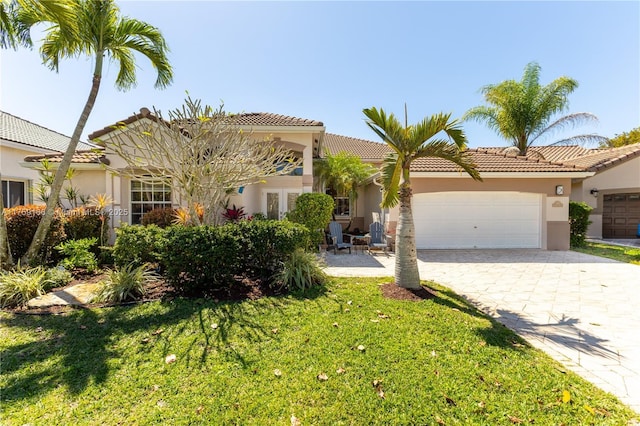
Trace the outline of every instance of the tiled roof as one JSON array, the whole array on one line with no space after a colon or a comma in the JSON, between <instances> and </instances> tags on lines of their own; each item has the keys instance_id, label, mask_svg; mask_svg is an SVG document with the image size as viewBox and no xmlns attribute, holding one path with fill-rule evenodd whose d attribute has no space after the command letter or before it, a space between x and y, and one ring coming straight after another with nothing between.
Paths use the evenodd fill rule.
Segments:
<instances>
[{"instance_id":1,"label":"tiled roof","mask_svg":"<svg viewBox=\"0 0 640 426\"><path fill-rule=\"evenodd\" d=\"M324 155L328 152L335 155L341 152L346 152L357 156L365 160L382 160L391 150L386 144L344 136L328 133L326 133L324 137Z\"/></svg>"},{"instance_id":2,"label":"tiled roof","mask_svg":"<svg viewBox=\"0 0 640 426\"><path fill-rule=\"evenodd\" d=\"M94 150L80 151L76 151L72 159L72 163L77 164L104 164L108 165L110 163L103 150L99 150L93 149ZM64 154L60 152L55 154L38 155L28 156L24 158L25 162L39 162L44 159L46 159L50 162L55 163L61 163Z\"/></svg>"},{"instance_id":3,"label":"tiled roof","mask_svg":"<svg viewBox=\"0 0 640 426\"><path fill-rule=\"evenodd\" d=\"M312 120L277 114L269 113L259 112L257 113L244 113L233 116L237 119L236 124L242 126L282 126L286 127L291 126L299 126L303 127L308 126L325 126L321 121Z\"/></svg>"},{"instance_id":4,"label":"tiled roof","mask_svg":"<svg viewBox=\"0 0 640 426\"><path fill-rule=\"evenodd\" d=\"M236 120L234 124L241 126L257 126L280 127L308 127L323 126L322 122L314 120L306 119L277 114L260 112L262 113L246 113L238 114L233 116ZM158 122L158 117L153 114L149 109L144 107L140 109L140 113L132 115L114 124L107 126L100 130L94 132L89 135L89 140L95 140L113 131L117 126L130 124L143 118L148 118Z\"/></svg>"},{"instance_id":5,"label":"tiled roof","mask_svg":"<svg viewBox=\"0 0 640 426\"><path fill-rule=\"evenodd\" d=\"M487 149L479 148L468 150L472 160L476 164L477 169L480 173L495 172L516 172L520 173L535 172L571 172L582 171L582 168L530 157L517 156L501 153L494 149ZM411 172L458 172L461 170L459 166L447 160L436 158L427 157L413 161L411 168Z\"/></svg>"},{"instance_id":6,"label":"tiled roof","mask_svg":"<svg viewBox=\"0 0 640 426\"><path fill-rule=\"evenodd\" d=\"M0 111L0 139L48 150L60 152L66 150L71 138L67 136L2 111ZM94 148L94 145L79 141L77 148L79 150L88 150Z\"/></svg>"},{"instance_id":7,"label":"tiled roof","mask_svg":"<svg viewBox=\"0 0 640 426\"><path fill-rule=\"evenodd\" d=\"M640 156L640 143L616 148L593 150L587 155L563 161L564 164L571 165L587 169L591 171L599 171L601 170Z\"/></svg>"},{"instance_id":8,"label":"tiled roof","mask_svg":"<svg viewBox=\"0 0 640 426\"><path fill-rule=\"evenodd\" d=\"M531 146L528 150L527 154L531 157L541 158L548 161L555 162L561 161L578 157L592 153L592 150L576 145L572 145L570 146ZM503 153L506 150L514 149L511 147L486 147L484 148L477 148L491 152Z\"/></svg>"}]
</instances>

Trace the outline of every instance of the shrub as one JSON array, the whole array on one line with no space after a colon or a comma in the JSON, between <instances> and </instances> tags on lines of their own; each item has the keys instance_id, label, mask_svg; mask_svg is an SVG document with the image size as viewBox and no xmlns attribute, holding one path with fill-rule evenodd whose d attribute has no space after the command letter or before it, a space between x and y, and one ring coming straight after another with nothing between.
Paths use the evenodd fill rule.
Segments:
<instances>
[{"instance_id":1,"label":"shrub","mask_svg":"<svg viewBox=\"0 0 640 426\"><path fill-rule=\"evenodd\" d=\"M79 240L87 238L95 238L99 241L105 240L108 229L108 225L103 227L103 221L101 218L101 212L94 207L79 207L66 212L65 231L67 238L73 240Z\"/></svg>"},{"instance_id":2,"label":"shrub","mask_svg":"<svg viewBox=\"0 0 640 426\"><path fill-rule=\"evenodd\" d=\"M0 272L0 307L10 307L23 306L32 298L45 294L45 287L50 283L47 277L47 272L43 267L39 266L34 268L21 269L19 266L16 271Z\"/></svg>"},{"instance_id":3,"label":"shrub","mask_svg":"<svg viewBox=\"0 0 640 426\"><path fill-rule=\"evenodd\" d=\"M324 230L328 225L331 220L334 207L334 201L330 195L319 193L304 193L297 198L294 210L289 213L287 217L291 221L302 224L308 228L310 232L310 246L315 248L324 241Z\"/></svg>"},{"instance_id":4,"label":"shrub","mask_svg":"<svg viewBox=\"0 0 640 426\"><path fill-rule=\"evenodd\" d=\"M149 265L145 264L137 267L131 263L118 269L107 271L105 280L100 289L94 297L92 301L98 302L115 303L120 303L127 300L135 300L145 295L145 285L158 279L158 275L149 270Z\"/></svg>"},{"instance_id":5,"label":"shrub","mask_svg":"<svg viewBox=\"0 0 640 426\"><path fill-rule=\"evenodd\" d=\"M9 243L14 259L19 259L26 253L45 210L45 206L27 205L5 209L5 216ZM64 217L61 210L56 210L49 231L46 236L40 252L39 256L43 262L50 260L54 254L53 247L65 240L64 221Z\"/></svg>"},{"instance_id":6,"label":"shrub","mask_svg":"<svg viewBox=\"0 0 640 426\"><path fill-rule=\"evenodd\" d=\"M43 289L46 291L52 288L61 287L66 286L73 278L72 274L68 270L61 266L53 268L46 269L46 283Z\"/></svg>"},{"instance_id":7,"label":"shrub","mask_svg":"<svg viewBox=\"0 0 640 426\"><path fill-rule=\"evenodd\" d=\"M222 216L226 221L231 222L237 222L241 220L246 218L246 214L243 207L236 207L234 203L232 208L226 208Z\"/></svg>"},{"instance_id":8,"label":"shrub","mask_svg":"<svg viewBox=\"0 0 640 426\"><path fill-rule=\"evenodd\" d=\"M592 222L589 220L589 216L593 208L583 202L575 202L571 201L569 205L570 241L571 247L583 247L585 244L586 234L588 227Z\"/></svg>"},{"instance_id":9,"label":"shrub","mask_svg":"<svg viewBox=\"0 0 640 426\"><path fill-rule=\"evenodd\" d=\"M146 263L156 263L160 261L160 255L164 241L165 230L155 225L144 226L136 225L130 226L126 225L116 230L116 239L112 253L114 264L121 267L125 266L131 263L135 266L141 266ZM184 249L189 246L181 246L180 249Z\"/></svg>"},{"instance_id":10,"label":"shrub","mask_svg":"<svg viewBox=\"0 0 640 426\"><path fill-rule=\"evenodd\" d=\"M241 251L242 246L239 234L232 229L235 225L229 224L218 227L204 225L195 227L176 226L169 228L166 233L166 243L162 252L162 262L165 266L165 277L173 284L177 291L189 296L200 296L209 294L214 290L229 285L239 270L238 264L241 257L246 254Z\"/></svg>"},{"instance_id":11,"label":"shrub","mask_svg":"<svg viewBox=\"0 0 640 426\"><path fill-rule=\"evenodd\" d=\"M254 275L263 279L272 277L276 271L280 269L282 263L298 248L307 246L309 239L309 231L302 225L287 221L263 220L265 221L244 221L228 227L229 232L237 232L243 246L242 271L249 271Z\"/></svg>"},{"instance_id":12,"label":"shrub","mask_svg":"<svg viewBox=\"0 0 640 426\"><path fill-rule=\"evenodd\" d=\"M91 250L92 248L96 246L98 240L94 237L77 240L70 240L60 244L55 247L65 257L59 264L66 269L70 269L83 268L92 273L98 268L96 256Z\"/></svg>"},{"instance_id":13,"label":"shrub","mask_svg":"<svg viewBox=\"0 0 640 426\"><path fill-rule=\"evenodd\" d=\"M176 218L177 210L170 207L164 208L156 208L144 214L141 220L141 224L146 226L149 225L155 225L161 228L165 228L172 225Z\"/></svg>"},{"instance_id":14,"label":"shrub","mask_svg":"<svg viewBox=\"0 0 640 426\"><path fill-rule=\"evenodd\" d=\"M316 255L312 253L306 252L298 247L283 264L282 268L276 276L275 282L288 291L296 290L302 291L325 283L327 276L321 268Z\"/></svg>"}]
</instances>

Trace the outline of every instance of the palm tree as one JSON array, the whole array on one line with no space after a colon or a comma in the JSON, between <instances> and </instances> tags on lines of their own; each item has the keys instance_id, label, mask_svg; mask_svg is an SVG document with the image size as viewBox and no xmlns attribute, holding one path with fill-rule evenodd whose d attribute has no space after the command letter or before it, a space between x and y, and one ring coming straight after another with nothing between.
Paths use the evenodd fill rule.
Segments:
<instances>
[{"instance_id":1,"label":"palm tree","mask_svg":"<svg viewBox=\"0 0 640 426\"><path fill-rule=\"evenodd\" d=\"M357 216L357 205L355 202L358 196L358 188L378 170L372 165L367 163L363 163L361 158L355 155L342 151L334 155L329 152L326 153L326 158L314 161L314 174L318 179L318 189L323 182L326 187L334 190L336 195L340 197L348 197L350 202L356 206L355 212L349 211L352 217Z\"/></svg>"},{"instance_id":2,"label":"palm tree","mask_svg":"<svg viewBox=\"0 0 640 426\"><path fill-rule=\"evenodd\" d=\"M381 109L372 108L363 110L367 125L394 151L385 158L382 170L383 187L384 189L382 207L393 207L399 203L399 214L396 237L395 283L400 287L415 289L420 288L420 284L415 241L415 231L411 204L412 200L412 191L410 177L410 168L413 161L420 158L431 157L441 158L455 163L475 180L482 180L466 149L467 139L457 120L450 120L451 114L435 114L414 125L407 125L407 113L405 104L405 120L404 127L392 113L388 115Z\"/></svg>"},{"instance_id":3,"label":"palm tree","mask_svg":"<svg viewBox=\"0 0 640 426\"><path fill-rule=\"evenodd\" d=\"M52 187L46 210L24 259L25 263L35 259L49 228L65 177L80 138L95 102L100 86L105 58L119 64L119 72L116 78L116 87L121 90L126 90L136 85L136 68L134 52L138 52L149 59L157 72L155 87L163 88L169 85L173 78L173 72L167 58L168 47L160 31L147 23L127 17L120 16L119 9L113 0L74 0L65 4L73 17L74 25L70 24L62 14L42 13L41 9L24 0L20 0L22 8L21 20L27 28L42 23L49 25L40 51L44 63L51 69L57 71L61 59L75 57L85 53L91 55L95 61L91 89L89 95L71 138L70 142L57 171ZM71 27L75 31L66 31Z\"/></svg>"},{"instance_id":4,"label":"palm tree","mask_svg":"<svg viewBox=\"0 0 640 426\"><path fill-rule=\"evenodd\" d=\"M554 132L586 123L597 122L597 116L584 112L565 115L552 121L552 117L567 110L568 106L568 97L578 86L577 80L563 76L542 87L539 81L541 67L535 61L526 65L521 81L507 80L500 83L486 86L481 89L488 106L479 106L472 108L463 115L462 120L473 120L485 123L518 150L519 155L526 155L527 149L544 136L548 136ZM563 139L552 144L602 142L606 138L593 134L584 134Z\"/></svg>"}]
</instances>

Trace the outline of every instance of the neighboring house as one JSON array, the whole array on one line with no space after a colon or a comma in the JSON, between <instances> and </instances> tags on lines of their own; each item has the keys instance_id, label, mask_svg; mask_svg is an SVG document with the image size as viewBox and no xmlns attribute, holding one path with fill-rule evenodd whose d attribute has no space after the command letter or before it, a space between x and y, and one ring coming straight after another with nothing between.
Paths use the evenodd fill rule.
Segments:
<instances>
[{"instance_id":1,"label":"neighboring house","mask_svg":"<svg viewBox=\"0 0 640 426\"><path fill-rule=\"evenodd\" d=\"M71 138L0 110L0 172L3 198L5 207L10 207L32 203L39 203L38 199L34 200L32 192L33 184L39 180L39 174L35 167L23 167L25 157L34 155L39 156L56 155L65 151ZM78 146L78 150L89 150L96 147L81 141Z\"/></svg>"},{"instance_id":2,"label":"neighboring house","mask_svg":"<svg viewBox=\"0 0 640 426\"><path fill-rule=\"evenodd\" d=\"M572 189L572 200L585 202L594 208L590 216L591 224L588 230L588 236L595 238L635 238L640 224L640 144L635 144L618 148L589 150L585 155L564 160L564 164L573 165L595 173L592 177L574 181Z\"/></svg>"}]
</instances>

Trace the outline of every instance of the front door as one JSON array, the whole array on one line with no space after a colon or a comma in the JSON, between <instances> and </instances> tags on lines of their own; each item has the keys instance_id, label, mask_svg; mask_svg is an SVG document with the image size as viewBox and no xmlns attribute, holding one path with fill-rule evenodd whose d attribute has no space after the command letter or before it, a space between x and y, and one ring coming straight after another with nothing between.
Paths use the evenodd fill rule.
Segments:
<instances>
[{"instance_id":1,"label":"front door","mask_svg":"<svg viewBox=\"0 0 640 426\"><path fill-rule=\"evenodd\" d=\"M262 210L268 219L280 220L284 218L286 213L294 209L296 200L301 193L301 189L289 188L283 189L262 189Z\"/></svg>"}]
</instances>

